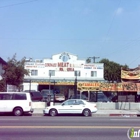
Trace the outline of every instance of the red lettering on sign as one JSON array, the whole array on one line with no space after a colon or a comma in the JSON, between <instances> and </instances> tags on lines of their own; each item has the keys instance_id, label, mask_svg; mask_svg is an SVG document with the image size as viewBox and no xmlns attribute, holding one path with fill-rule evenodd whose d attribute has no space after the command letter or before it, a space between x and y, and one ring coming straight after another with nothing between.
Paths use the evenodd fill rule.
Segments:
<instances>
[{"instance_id":1,"label":"red lettering on sign","mask_svg":"<svg viewBox=\"0 0 140 140\"><path fill-rule=\"evenodd\" d=\"M67 68L67 71L74 71L74 68Z\"/></svg>"},{"instance_id":2,"label":"red lettering on sign","mask_svg":"<svg viewBox=\"0 0 140 140\"><path fill-rule=\"evenodd\" d=\"M60 71L63 71L63 68L59 68Z\"/></svg>"}]
</instances>

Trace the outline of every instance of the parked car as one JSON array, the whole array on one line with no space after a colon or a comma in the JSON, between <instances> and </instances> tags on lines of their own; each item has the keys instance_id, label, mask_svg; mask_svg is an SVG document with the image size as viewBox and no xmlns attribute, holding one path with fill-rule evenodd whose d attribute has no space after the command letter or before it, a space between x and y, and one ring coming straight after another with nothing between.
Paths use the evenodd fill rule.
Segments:
<instances>
[{"instance_id":1,"label":"parked car","mask_svg":"<svg viewBox=\"0 0 140 140\"><path fill-rule=\"evenodd\" d=\"M107 98L105 94L101 92L100 92L98 93L97 94L97 102L109 102L112 101L108 98Z\"/></svg>"},{"instance_id":2,"label":"parked car","mask_svg":"<svg viewBox=\"0 0 140 140\"><path fill-rule=\"evenodd\" d=\"M48 115L52 116L56 116L58 114L83 114L85 116L91 116L92 113L96 113L97 112L97 108L95 103L91 103L81 99L70 99L65 101L59 105L54 105L56 106L50 105L52 106L47 107L44 109L43 110L44 115L50 114Z\"/></svg>"},{"instance_id":3,"label":"parked car","mask_svg":"<svg viewBox=\"0 0 140 140\"><path fill-rule=\"evenodd\" d=\"M49 102L50 101L54 101L54 97L53 90L43 89L42 91L41 89L41 94L43 97L42 101Z\"/></svg>"},{"instance_id":4,"label":"parked car","mask_svg":"<svg viewBox=\"0 0 140 140\"><path fill-rule=\"evenodd\" d=\"M76 98L74 95L70 96L69 100L70 99L78 99L89 100L87 99L89 98L84 95L79 96L81 95L79 94L77 94Z\"/></svg>"},{"instance_id":5,"label":"parked car","mask_svg":"<svg viewBox=\"0 0 140 140\"><path fill-rule=\"evenodd\" d=\"M20 116L24 114L22 113L26 113L29 112L33 113L32 103L30 94L25 92L0 92L0 112L5 113L11 112L12 113L16 116Z\"/></svg>"},{"instance_id":6,"label":"parked car","mask_svg":"<svg viewBox=\"0 0 140 140\"><path fill-rule=\"evenodd\" d=\"M107 95L105 95L101 92L100 91L97 95L97 102L110 102L110 99L105 96ZM71 99L79 99L88 100L88 97L85 95L83 94L79 95L81 94L77 94L76 98L73 94L70 98Z\"/></svg>"},{"instance_id":7,"label":"parked car","mask_svg":"<svg viewBox=\"0 0 140 140\"><path fill-rule=\"evenodd\" d=\"M55 94L55 101L57 101L61 102L65 100L65 98L64 94L58 93L59 94Z\"/></svg>"},{"instance_id":8,"label":"parked car","mask_svg":"<svg viewBox=\"0 0 140 140\"><path fill-rule=\"evenodd\" d=\"M42 101L43 97L41 93L42 92L36 91L32 91L30 92L29 92L31 96L32 101Z\"/></svg>"}]
</instances>

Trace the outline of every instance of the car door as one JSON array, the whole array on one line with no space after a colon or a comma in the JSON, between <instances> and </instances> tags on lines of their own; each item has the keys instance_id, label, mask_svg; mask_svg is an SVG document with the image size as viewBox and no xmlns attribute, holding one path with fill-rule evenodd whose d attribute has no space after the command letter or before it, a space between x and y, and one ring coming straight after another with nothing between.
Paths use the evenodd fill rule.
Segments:
<instances>
[{"instance_id":1,"label":"car door","mask_svg":"<svg viewBox=\"0 0 140 140\"><path fill-rule=\"evenodd\" d=\"M3 94L0 94L0 112L4 112L6 108L6 103L4 99L3 101Z\"/></svg>"},{"instance_id":2,"label":"car door","mask_svg":"<svg viewBox=\"0 0 140 140\"><path fill-rule=\"evenodd\" d=\"M79 114L80 112L80 115L85 107L85 105L83 101L81 100L75 100L75 102L72 106L72 108L73 112L71 112L76 114L77 112Z\"/></svg>"},{"instance_id":3,"label":"car door","mask_svg":"<svg viewBox=\"0 0 140 140\"><path fill-rule=\"evenodd\" d=\"M70 114L74 112L74 107L73 106L75 102L75 100L68 100L63 103L62 104L61 109L59 106L59 113Z\"/></svg>"},{"instance_id":4,"label":"car door","mask_svg":"<svg viewBox=\"0 0 140 140\"><path fill-rule=\"evenodd\" d=\"M10 102L12 98L12 94L1 94L1 95L0 99L1 97L0 101L0 112L9 112L9 110L10 112L9 107L11 107L11 106Z\"/></svg>"}]
</instances>

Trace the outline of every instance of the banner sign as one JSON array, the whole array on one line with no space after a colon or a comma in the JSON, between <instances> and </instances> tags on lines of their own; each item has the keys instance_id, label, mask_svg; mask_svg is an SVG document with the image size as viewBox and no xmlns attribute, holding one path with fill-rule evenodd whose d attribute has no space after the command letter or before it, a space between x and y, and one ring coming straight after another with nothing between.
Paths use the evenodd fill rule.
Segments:
<instances>
[{"instance_id":1,"label":"banner sign","mask_svg":"<svg viewBox=\"0 0 140 140\"><path fill-rule=\"evenodd\" d=\"M119 91L132 92L136 92L140 91L140 83L125 82L121 83L105 83L101 82L103 83L99 82L88 83L82 82L78 82L77 86L78 88L78 90L87 91Z\"/></svg>"},{"instance_id":2,"label":"banner sign","mask_svg":"<svg viewBox=\"0 0 140 140\"><path fill-rule=\"evenodd\" d=\"M136 69L132 70L128 70L130 71L125 70L121 70L121 78L124 79L133 80L131 79L135 80L139 80L140 78L140 70L139 69Z\"/></svg>"},{"instance_id":3,"label":"banner sign","mask_svg":"<svg viewBox=\"0 0 140 140\"><path fill-rule=\"evenodd\" d=\"M125 82L121 83L112 83L96 82L77 82L77 90L82 91L117 91L132 92L140 92L140 83ZM32 83L37 83L41 85L52 85L54 84L53 81L49 82L48 80L31 80ZM75 82L73 81L55 81L55 85L68 85L75 86Z\"/></svg>"}]
</instances>

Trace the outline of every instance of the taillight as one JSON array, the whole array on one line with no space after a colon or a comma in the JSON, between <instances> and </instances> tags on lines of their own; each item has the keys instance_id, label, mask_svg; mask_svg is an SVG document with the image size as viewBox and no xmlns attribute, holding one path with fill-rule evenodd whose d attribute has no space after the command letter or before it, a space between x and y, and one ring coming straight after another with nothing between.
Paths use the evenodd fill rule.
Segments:
<instances>
[{"instance_id":1,"label":"taillight","mask_svg":"<svg viewBox=\"0 0 140 140\"><path fill-rule=\"evenodd\" d=\"M31 102L29 102L29 106L31 106Z\"/></svg>"}]
</instances>

